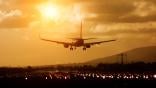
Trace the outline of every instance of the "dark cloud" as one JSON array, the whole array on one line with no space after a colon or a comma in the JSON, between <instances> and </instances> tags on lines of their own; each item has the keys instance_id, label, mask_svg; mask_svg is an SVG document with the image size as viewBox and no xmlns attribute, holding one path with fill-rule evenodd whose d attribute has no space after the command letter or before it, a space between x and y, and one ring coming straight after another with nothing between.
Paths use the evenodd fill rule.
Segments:
<instances>
[{"instance_id":1,"label":"dark cloud","mask_svg":"<svg viewBox=\"0 0 156 88\"><path fill-rule=\"evenodd\" d=\"M147 0L145 1L152 2L154 4L156 4L156 0Z\"/></svg>"},{"instance_id":2,"label":"dark cloud","mask_svg":"<svg viewBox=\"0 0 156 88\"><path fill-rule=\"evenodd\" d=\"M127 1L123 0L117 0L119 1L113 0L114 1L110 0L112 1L104 0L102 2L98 2L90 3L88 1L88 4L84 6L87 11L99 14L124 14L133 10L134 8L135 7L130 4L133 4L129 2L129 4Z\"/></svg>"},{"instance_id":3,"label":"dark cloud","mask_svg":"<svg viewBox=\"0 0 156 88\"><path fill-rule=\"evenodd\" d=\"M109 1L107 0L103 0L99 2L96 1L92 2L88 2L88 3L86 6L84 3L84 6L85 10L89 12L89 13L93 13L97 14L97 17L91 18L86 19L88 20L98 22L135 22L133 23L138 22L155 21L156 21L156 4L155 4L151 2L155 2L151 0L146 1L144 0L113 0Z\"/></svg>"}]
</instances>

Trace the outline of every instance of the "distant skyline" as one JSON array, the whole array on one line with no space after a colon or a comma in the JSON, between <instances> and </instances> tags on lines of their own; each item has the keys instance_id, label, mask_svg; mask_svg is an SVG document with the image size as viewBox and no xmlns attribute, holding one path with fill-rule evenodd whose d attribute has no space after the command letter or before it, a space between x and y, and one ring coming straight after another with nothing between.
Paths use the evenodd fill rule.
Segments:
<instances>
[{"instance_id":1,"label":"distant skyline","mask_svg":"<svg viewBox=\"0 0 156 88\"><path fill-rule=\"evenodd\" d=\"M0 54L0 66L23 66L32 65L30 66L39 65L64 64L71 63L77 63L89 61L98 58L106 57L139 47L152 46L156 45L156 0L94 0L0 0ZM51 39L55 39L63 41L69 41L67 38L78 36L80 23L79 19L81 16L83 19L83 31L84 37L94 37L101 38L94 41L113 39L117 39L117 41L103 44L96 46L84 52L81 47L75 51L71 51L58 44L43 41L39 39L39 35L45 38Z\"/></svg>"}]
</instances>

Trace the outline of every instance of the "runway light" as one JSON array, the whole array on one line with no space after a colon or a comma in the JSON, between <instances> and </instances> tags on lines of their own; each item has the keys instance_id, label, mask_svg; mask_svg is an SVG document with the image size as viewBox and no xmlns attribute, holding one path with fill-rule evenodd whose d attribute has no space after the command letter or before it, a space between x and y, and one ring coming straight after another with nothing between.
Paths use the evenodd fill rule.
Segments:
<instances>
[{"instance_id":1,"label":"runway light","mask_svg":"<svg viewBox=\"0 0 156 88\"><path fill-rule=\"evenodd\" d=\"M51 80L52 78L51 74L50 73L49 76Z\"/></svg>"},{"instance_id":2,"label":"runway light","mask_svg":"<svg viewBox=\"0 0 156 88\"><path fill-rule=\"evenodd\" d=\"M86 79L86 77L83 78Z\"/></svg>"},{"instance_id":3,"label":"runway light","mask_svg":"<svg viewBox=\"0 0 156 88\"><path fill-rule=\"evenodd\" d=\"M146 80L147 79L150 77L146 76Z\"/></svg>"},{"instance_id":4,"label":"runway light","mask_svg":"<svg viewBox=\"0 0 156 88\"><path fill-rule=\"evenodd\" d=\"M124 79L128 77L126 76L124 76Z\"/></svg>"},{"instance_id":5,"label":"runway light","mask_svg":"<svg viewBox=\"0 0 156 88\"><path fill-rule=\"evenodd\" d=\"M146 77L144 74L143 78L145 79Z\"/></svg>"},{"instance_id":6,"label":"runway light","mask_svg":"<svg viewBox=\"0 0 156 88\"><path fill-rule=\"evenodd\" d=\"M99 78L98 74L97 77L98 78Z\"/></svg>"},{"instance_id":7,"label":"runway light","mask_svg":"<svg viewBox=\"0 0 156 88\"><path fill-rule=\"evenodd\" d=\"M29 78L25 77L25 81L26 80Z\"/></svg>"},{"instance_id":8,"label":"runway light","mask_svg":"<svg viewBox=\"0 0 156 88\"><path fill-rule=\"evenodd\" d=\"M111 76L112 79L115 77Z\"/></svg>"},{"instance_id":9,"label":"runway light","mask_svg":"<svg viewBox=\"0 0 156 88\"><path fill-rule=\"evenodd\" d=\"M105 79L105 76L102 76L103 79Z\"/></svg>"},{"instance_id":10,"label":"runway light","mask_svg":"<svg viewBox=\"0 0 156 88\"><path fill-rule=\"evenodd\" d=\"M153 76L156 80L156 74L155 74Z\"/></svg>"},{"instance_id":11,"label":"runway light","mask_svg":"<svg viewBox=\"0 0 156 88\"><path fill-rule=\"evenodd\" d=\"M65 81L67 79L66 75L65 77Z\"/></svg>"}]
</instances>

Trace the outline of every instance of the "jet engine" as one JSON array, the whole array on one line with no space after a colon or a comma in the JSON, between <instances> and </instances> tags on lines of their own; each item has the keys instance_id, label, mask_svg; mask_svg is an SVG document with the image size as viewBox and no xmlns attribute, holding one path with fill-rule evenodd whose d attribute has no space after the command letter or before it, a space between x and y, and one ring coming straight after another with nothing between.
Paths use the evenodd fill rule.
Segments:
<instances>
[{"instance_id":1,"label":"jet engine","mask_svg":"<svg viewBox=\"0 0 156 88\"><path fill-rule=\"evenodd\" d=\"M70 46L68 44L64 44L64 47L67 48Z\"/></svg>"},{"instance_id":2,"label":"jet engine","mask_svg":"<svg viewBox=\"0 0 156 88\"><path fill-rule=\"evenodd\" d=\"M91 45L86 45L86 48L91 48Z\"/></svg>"}]
</instances>

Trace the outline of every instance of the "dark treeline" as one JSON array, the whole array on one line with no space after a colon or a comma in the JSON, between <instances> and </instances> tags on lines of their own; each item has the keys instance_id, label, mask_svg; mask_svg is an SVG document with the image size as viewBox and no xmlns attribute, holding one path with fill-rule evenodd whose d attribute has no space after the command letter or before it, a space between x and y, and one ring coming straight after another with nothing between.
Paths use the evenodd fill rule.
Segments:
<instances>
[{"instance_id":1,"label":"dark treeline","mask_svg":"<svg viewBox=\"0 0 156 88\"><path fill-rule=\"evenodd\" d=\"M156 69L156 63L155 62L153 63L148 63L140 62L136 62L138 63L124 64L103 64L101 63L96 66L94 70L101 71L132 71L139 72L152 71L156 71L155 67Z\"/></svg>"},{"instance_id":2,"label":"dark treeline","mask_svg":"<svg viewBox=\"0 0 156 88\"><path fill-rule=\"evenodd\" d=\"M100 63L95 66L91 65L87 65L75 66L57 66L57 70L74 71L83 71L83 72L88 71L99 72L97 71L102 72L109 72L107 71L112 72L110 71L115 72L123 72L121 71L125 72L124 71L128 72L132 71L137 72L154 71L156 71L156 62L151 63L137 62L136 63L126 64L118 64L120 63L108 64Z\"/></svg>"},{"instance_id":3,"label":"dark treeline","mask_svg":"<svg viewBox=\"0 0 156 88\"><path fill-rule=\"evenodd\" d=\"M40 71L81 71L86 72L84 71L89 71L98 72L96 71L103 72L108 72L106 71L112 72L116 72L127 71L125 72L129 71L128 72L132 71L139 72L152 71L156 71L156 62L152 63L136 62L137 63L125 64L120 64L116 63L112 64L107 64L99 63L99 64L95 66L91 65L66 65L68 66L64 65L50 66L30 67L32 66L25 67L21 68L23 67L1 67L0 70L0 75L6 74L21 73L31 72Z\"/></svg>"}]
</instances>

